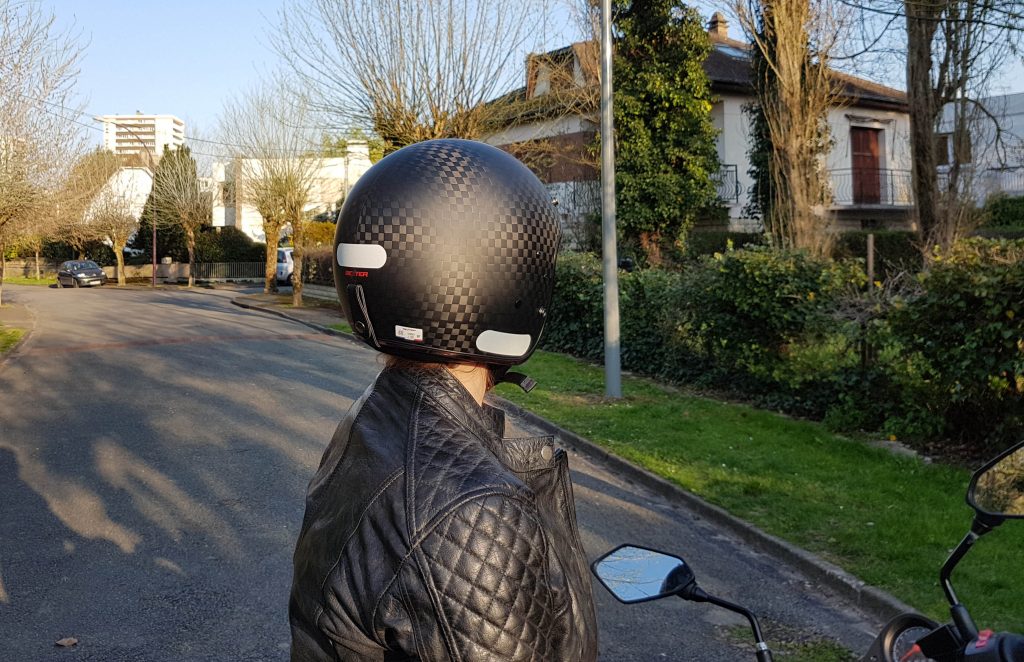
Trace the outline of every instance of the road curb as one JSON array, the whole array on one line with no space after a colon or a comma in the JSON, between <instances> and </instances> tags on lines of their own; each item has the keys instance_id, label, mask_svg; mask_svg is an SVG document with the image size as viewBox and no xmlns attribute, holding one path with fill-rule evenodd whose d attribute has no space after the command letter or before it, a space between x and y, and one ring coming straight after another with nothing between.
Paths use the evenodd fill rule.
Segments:
<instances>
[{"instance_id":1,"label":"road curb","mask_svg":"<svg viewBox=\"0 0 1024 662\"><path fill-rule=\"evenodd\" d=\"M272 308L239 300L238 298L231 299L232 304L242 308L270 314L298 323L313 329L323 334L336 336L355 340L352 334L334 329L290 315L282 311L276 310Z\"/></svg>"},{"instance_id":2,"label":"road curb","mask_svg":"<svg viewBox=\"0 0 1024 662\"><path fill-rule=\"evenodd\" d=\"M492 396L496 404L512 416L521 419L555 437L565 446L595 462L602 464L631 481L668 500L682 503L685 507L733 534L758 551L781 560L796 568L810 579L842 597L879 622L887 621L897 614L917 611L912 607L876 587L871 586L835 565L801 548L768 533L664 479L613 454L590 441L504 399Z\"/></svg>"},{"instance_id":3,"label":"road curb","mask_svg":"<svg viewBox=\"0 0 1024 662\"><path fill-rule=\"evenodd\" d=\"M33 334L35 329L35 317L29 310L29 314L32 323L30 328L25 328L20 326L11 328L17 328L23 330L24 332L17 342L5 352L0 353L0 369L10 360L13 360L19 353ZM7 305L15 305L13 304L4 304Z\"/></svg>"},{"instance_id":4,"label":"road curb","mask_svg":"<svg viewBox=\"0 0 1024 662\"><path fill-rule=\"evenodd\" d=\"M564 429L532 412L498 396L491 395L490 399L510 416L517 418L557 438L563 445L595 462L605 466L667 500L681 503L688 509L731 533L758 551L778 559L797 569L810 579L850 602L879 622L887 621L899 613L918 611L884 591L869 585L837 566L801 548L768 533L664 479L613 454L571 431ZM303 324L326 334L353 339L354 335L300 319L281 311L232 298L232 303L241 307L268 313Z\"/></svg>"}]
</instances>

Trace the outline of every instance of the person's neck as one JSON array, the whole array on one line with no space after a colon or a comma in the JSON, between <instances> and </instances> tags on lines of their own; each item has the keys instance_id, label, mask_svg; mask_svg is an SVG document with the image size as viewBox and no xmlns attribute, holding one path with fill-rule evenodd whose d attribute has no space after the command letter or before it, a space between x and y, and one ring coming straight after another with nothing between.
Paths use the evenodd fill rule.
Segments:
<instances>
[{"instance_id":1,"label":"person's neck","mask_svg":"<svg viewBox=\"0 0 1024 662\"><path fill-rule=\"evenodd\" d=\"M481 407L487 390L490 375L490 371L485 366L478 364L449 364L444 367L464 386L474 399Z\"/></svg>"}]
</instances>

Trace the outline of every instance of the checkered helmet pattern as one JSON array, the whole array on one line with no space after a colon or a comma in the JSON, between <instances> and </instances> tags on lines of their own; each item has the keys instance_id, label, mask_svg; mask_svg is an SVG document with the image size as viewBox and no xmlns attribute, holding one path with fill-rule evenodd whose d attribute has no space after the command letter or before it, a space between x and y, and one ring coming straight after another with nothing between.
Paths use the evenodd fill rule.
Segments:
<instances>
[{"instance_id":1,"label":"checkered helmet pattern","mask_svg":"<svg viewBox=\"0 0 1024 662\"><path fill-rule=\"evenodd\" d=\"M553 290L555 260L560 240L559 221L546 189L530 170L506 152L482 143L464 140L432 140L405 147L376 163L351 190L340 214L335 239L335 282L344 311L356 334L380 351L421 360L468 361L511 366L525 361L534 350L542 330Z\"/></svg>"}]
</instances>

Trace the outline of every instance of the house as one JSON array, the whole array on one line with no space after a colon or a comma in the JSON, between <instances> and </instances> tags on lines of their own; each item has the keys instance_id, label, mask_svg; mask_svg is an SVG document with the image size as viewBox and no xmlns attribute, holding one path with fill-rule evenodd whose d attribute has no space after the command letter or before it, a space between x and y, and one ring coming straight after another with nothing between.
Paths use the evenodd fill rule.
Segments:
<instances>
[{"instance_id":1,"label":"house","mask_svg":"<svg viewBox=\"0 0 1024 662\"><path fill-rule=\"evenodd\" d=\"M1001 194L1016 197L1024 196L1024 92L990 97L967 103L963 107L968 139L960 149L963 153L955 154L954 138L956 101L944 107L937 134L938 164L940 183L946 178L955 158L960 162L962 184L968 186L978 204L983 204L990 197Z\"/></svg>"},{"instance_id":2,"label":"house","mask_svg":"<svg viewBox=\"0 0 1024 662\"><path fill-rule=\"evenodd\" d=\"M599 122L595 104L578 103L579 111L565 105L579 97L568 92L583 87L597 88L596 44L584 42L544 54L528 56L526 86L510 94L526 102L527 112L509 116L509 121L483 139L517 155L531 165L559 200L564 223L572 225L575 219L599 208L598 173L584 152L595 136ZM906 93L860 78L834 71L841 88L842 105L833 109L828 117L833 143L824 165L829 173L833 196L831 208L841 229L908 226L912 207L910 133ZM720 200L727 210L730 230L760 230L760 224L745 213L753 180L748 173L749 121L743 109L754 100L749 45L728 37L728 25L721 13L715 13L707 30L713 49L703 65L717 99L711 111L712 124L718 129L717 147L721 168L715 180ZM546 144L548 159L538 164L529 162L530 145Z\"/></svg>"},{"instance_id":3,"label":"house","mask_svg":"<svg viewBox=\"0 0 1024 662\"><path fill-rule=\"evenodd\" d=\"M264 242L266 238L263 228L263 218L256 208L236 194L236 190L244 190L244 173L258 171L259 161L254 159L238 159L230 162L218 162L213 164L211 181L212 201L212 223L214 227L237 227L256 241ZM344 156L322 158L318 160L309 202L305 209L311 215L336 210L354 184L371 166L368 145L364 142L353 141L348 143Z\"/></svg>"},{"instance_id":4,"label":"house","mask_svg":"<svg viewBox=\"0 0 1024 662\"><path fill-rule=\"evenodd\" d=\"M115 171L92 200L85 216L88 220L105 208L116 207L117 211L124 211L137 220L139 219L153 186L153 173L146 167L122 167Z\"/></svg>"}]
</instances>

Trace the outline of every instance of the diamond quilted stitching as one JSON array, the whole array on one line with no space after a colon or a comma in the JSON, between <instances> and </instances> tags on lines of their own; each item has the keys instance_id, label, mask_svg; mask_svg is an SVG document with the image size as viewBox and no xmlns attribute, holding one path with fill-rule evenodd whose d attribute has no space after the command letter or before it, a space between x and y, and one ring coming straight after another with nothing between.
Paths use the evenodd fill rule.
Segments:
<instances>
[{"instance_id":1,"label":"diamond quilted stitching","mask_svg":"<svg viewBox=\"0 0 1024 662\"><path fill-rule=\"evenodd\" d=\"M446 520L423 544L431 572L458 647L466 659L478 659L482 654L503 659L544 659L553 646L555 608L551 589L547 580L544 559L545 542L539 526L517 501L501 496L492 496L465 506Z\"/></svg>"}]
</instances>

